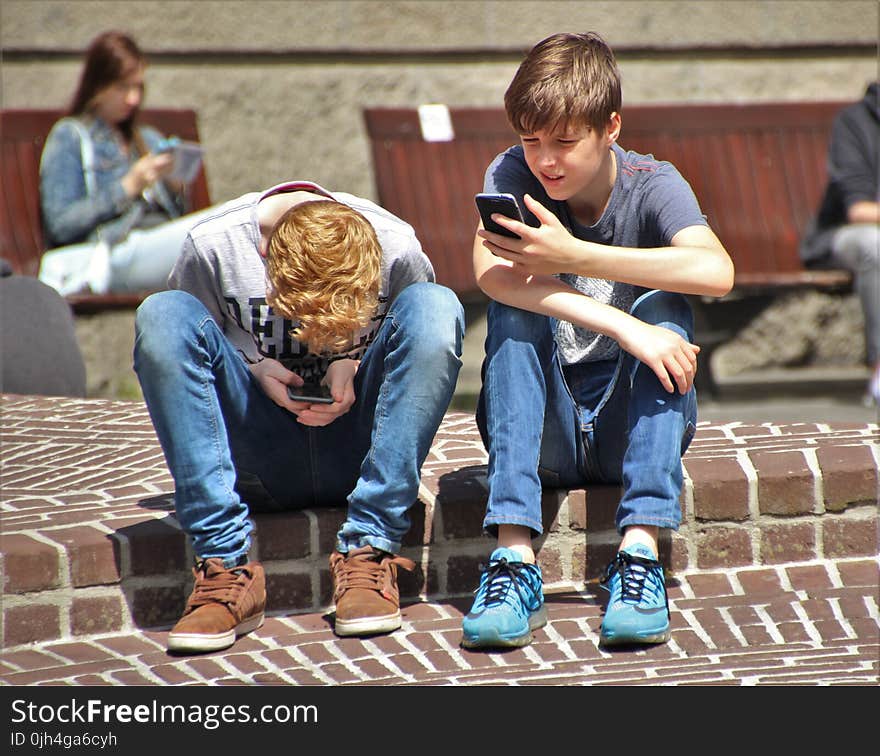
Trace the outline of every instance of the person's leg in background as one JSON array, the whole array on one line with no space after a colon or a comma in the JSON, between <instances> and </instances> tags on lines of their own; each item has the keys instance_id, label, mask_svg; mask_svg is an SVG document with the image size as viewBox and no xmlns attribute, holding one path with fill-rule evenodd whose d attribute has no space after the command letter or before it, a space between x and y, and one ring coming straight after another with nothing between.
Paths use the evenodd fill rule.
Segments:
<instances>
[{"instance_id":1,"label":"person's leg in background","mask_svg":"<svg viewBox=\"0 0 880 756\"><path fill-rule=\"evenodd\" d=\"M180 253L187 234L192 227L203 218L215 212L216 208L209 208L189 214L148 229L135 229L121 242L110 249L108 291L118 293L163 290L167 288L167 279Z\"/></svg>"},{"instance_id":2,"label":"person's leg in background","mask_svg":"<svg viewBox=\"0 0 880 756\"><path fill-rule=\"evenodd\" d=\"M859 299L864 317L866 349L866 361L872 372L866 395L866 403L871 403L880 408L880 228L875 224L866 224L847 225L836 232L832 241L832 261L852 272L854 289Z\"/></svg>"}]
</instances>

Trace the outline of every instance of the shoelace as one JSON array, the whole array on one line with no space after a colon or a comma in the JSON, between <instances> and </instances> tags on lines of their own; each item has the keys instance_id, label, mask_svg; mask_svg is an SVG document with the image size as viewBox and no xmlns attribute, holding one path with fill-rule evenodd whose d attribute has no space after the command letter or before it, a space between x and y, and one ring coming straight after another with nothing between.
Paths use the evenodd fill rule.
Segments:
<instances>
[{"instance_id":1,"label":"shoelace","mask_svg":"<svg viewBox=\"0 0 880 756\"><path fill-rule=\"evenodd\" d=\"M188 603L190 608L194 608L211 603L233 604L245 588L245 582L240 578L249 576L249 571L243 567L234 568L230 570L219 571L207 576L207 565L203 562L195 570L197 577L193 592Z\"/></svg>"},{"instance_id":2,"label":"shoelace","mask_svg":"<svg viewBox=\"0 0 880 756\"><path fill-rule=\"evenodd\" d=\"M386 565L395 565L410 571L415 568L415 562L404 557L385 555L374 552L350 556L346 559L341 557L336 563L334 569L336 580L336 591L338 595L347 590L353 588L364 588L385 593L385 583L387 574Z\"/></svg>"},{"instance_id":3,"label":"shoelace","mask_svg":"<svg viewBox=\"0 0 880 756\"><path fill-rule=\"evenodd\" d=\"M487 608L504 602L511 586L514 586L523 604L529 607L529 599L518 579L522 573L524 582L528 582L528 574L531 570L532 565L520 562L509 563L504 557L487 565L481 565L480 569L486 576L487 587L484 602Z\"/></svg>"},{"instance_id":4,"label":"shoelace","mask_svg":"<svg viewBox=\"0 0 880 756\"><path fill-rule=\"evenodd\" d=\"M621 586L621 601L628 603L640 603L649 577L653 576L655 585L663 587L662 580L656 578L656 572L661 569L658 561L634 555L622 551L617 554L616 559L609 564L600 583L606 590L610 590L609 583L615 572L620 576ZM663 590L664 598L668 604L668 599L664 587Z\"/></svg>"}]
</instances>

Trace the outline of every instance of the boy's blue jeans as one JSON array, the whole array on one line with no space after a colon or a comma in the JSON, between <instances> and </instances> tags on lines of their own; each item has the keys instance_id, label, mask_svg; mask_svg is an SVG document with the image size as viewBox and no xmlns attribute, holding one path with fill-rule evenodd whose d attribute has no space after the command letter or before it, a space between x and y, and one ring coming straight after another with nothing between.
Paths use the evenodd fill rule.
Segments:
<instances>
[{"instance_id":1,"label":"boy's blue jeans","mask_svg":"<svg viewBox=\"0 0 880 756\"><path fill-rule=\"evenodd\" d=\"M683 477L680 461L696 430L696 393L693 388L685 395L666 392L652 370L621 349L617 359L562 367L554 339L555 321L547 317L494 302L489 304L482 392L477 406L477 423L489 454L488 479L490 492L484 526L493 535L501 523L528 526L536 535L542 532L541 487L578 487L588 482L622 483L623 492L615 520L619 531L633 524L677 529L681 516L679 500ZM669 328L691 341L693 329L692 309L684 296L655 290L641 295L630 312L642 321Z\"/></svg>"},{"instance_id":2,"label":"boy's blue jeans","mask_svg":"<svg viewBox=\"0 0 880 756\"><path fill-rule=\"evenodd\" d=\"M408 510L417 498L421 467L452 396L460 367L465 315L453 292L430 282L410 285L396 298L355 376L355 405L325 428L306 427L265 395L254 376L199 300L182 290L153 293L137 310L134 364L158 438L175 484L175 513L198 558L219 557L230 567L250 550L250 510L275 511L337 505L348 500L347 518L337 536L337 547L341 552L368 545L396 554L409 527Z\"/></svg>"}]
</instances>

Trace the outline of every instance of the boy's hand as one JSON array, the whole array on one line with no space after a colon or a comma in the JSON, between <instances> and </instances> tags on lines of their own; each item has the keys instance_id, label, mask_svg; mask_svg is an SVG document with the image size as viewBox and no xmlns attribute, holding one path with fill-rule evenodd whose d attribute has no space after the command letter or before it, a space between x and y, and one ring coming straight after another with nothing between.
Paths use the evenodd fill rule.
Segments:
<instances>
[{"instance_id":1,"label":"boy's hand","mask_svg":"<svg viewBox=\"0 0 880 756\"><path fill-rule=\"evenodd\" d=\"M672 330L659 326L647 324L641 321L636 321L636 327L627 329L623 337L618 339L620 346L653 370L667 392L672 393L677 389L684 396L692 387L697 368L697 356L701 347L690 343Z\"/></svg>"},{"instance_id":2,"label":"boy's hand","mask_svg":"<svg viewBox=\"0 0 880 756\"><path fill-rule=\"evenodd\" d=\"M359 361L347 359L331 362L323 382L329 386L331 394L334 400L333 404L310 404L306 402L295 402L288 400L289 407L297 416L299 422L307 426L320 427L328 425L341 416L348 412L355 401L354 385L354 378L359 365ZM297 385L301 385L302 379L294 374L298 381Z\"/></svg>"},{"instance_id":3,"label":"boy's hand","mask_svg":"<svg viewBox=\"0 0 880 756\"><path fill-rule=\"evenodd\" d=\"M287 385L302 385L302 379L294 373L286 368L279 362L271 358L266 358L259 362L249 365L249 369L260 385L265 394L277 404L291 411L294 403L290 401L287 392Z\"/></svg>"},{"instance_id":4,"label":"boy's hand","mask_svg":"<svg viewBox=\"0 0 880 756\"><path fill-rule=\"evenodd\" d=\"M555 215L527 193L524 198L525 205L535 216L541 225L536 228L498 214L493 215L493 220L522 238L516 239L493 233L481 228L478 233L484 240L483 245L494 254L510 261L521 268L528 274L547 274L575 272L580 261L576 241Z\"/></svg>"},{"instance_id":5,"label":"boy's hand","mask_svg":"<svg viewBox=\"0 0 880 756\"><path fill-rule=\"evenodd\" d=\"M296 415L300 423L311 426L325 426L348 411L355 400L353 381L359 362L352 360L339 360L331 364L324 381L330 386L334 402L330 404L313 404L291 400L287 392L288 385L301 386L304 381L300 376L286 368L276 360L267 358L250 366L250 370L259 383L265 394L277 404Z\"/></svg>"}]
</instances>

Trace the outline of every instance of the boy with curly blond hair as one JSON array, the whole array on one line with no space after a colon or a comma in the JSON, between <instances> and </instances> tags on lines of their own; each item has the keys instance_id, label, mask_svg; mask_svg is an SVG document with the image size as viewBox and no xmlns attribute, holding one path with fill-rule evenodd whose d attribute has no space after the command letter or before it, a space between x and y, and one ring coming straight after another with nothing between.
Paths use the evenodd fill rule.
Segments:
<instances>
[{"instance_id":1,"label":"boy with curly blond hair","mask_svg":"<svg viewBox=\"0 0 880 756\"><path fill-rule=\"evenodd\" d=\"M594 481L623 485L616 523L621 540L603 581L611 593L599 636L603 644L657 643L669 637L669 613L658 542L660 528L675 529L680 522L681 458L694 433L697 403L693 386L699 347L692 343L692 315L684 294L721 296L732 287L733 267L725 250L708 225L688 184L671 164L623 149L617 143L622 124L620 79L613 52L598 34L560 34L541 40L525 57L505 94L505 109L520 142L495 158L486 171L484 191L513 193L522 208L525 224L493 215L516 239L478 228L474 246L474 268L479 287L490 297L483 379L476 420L489 453L489 498L483 526L498 542L482 575L472 609L464 619L462 645L471 648L523 646L546 621L541 571L531 541L542 533L541 487L579 487Z\"/></svg>"},{"instance_id":2,"label":"boy with curly blond hair","mask_svg":"<svg viewBox=\"0 0 880 756\"><path fill-rule=\"evenodd\" d=\"M420 469L453 394L459 368L464 325L461 305L450 290L435 283L433 269L410 226L368 200L299 180L240 197L192 228L169 280L169 290L149 296L136 312L135 368L175 485L175 512L195 552L194 587L182 617L167 636L170 651L197 652L223 649L262 623L266 596L263 566L249 558L252 511L276 511L348 504L330 561L335 601L335 632L342 636L390 632L401 625L396 568L413 569L413 562L400 555L402 538L409 528L408 510L417 498ZM327 402L295 397L305 383L322 383L331 394Z\"/></svg>"}]
</instances>

